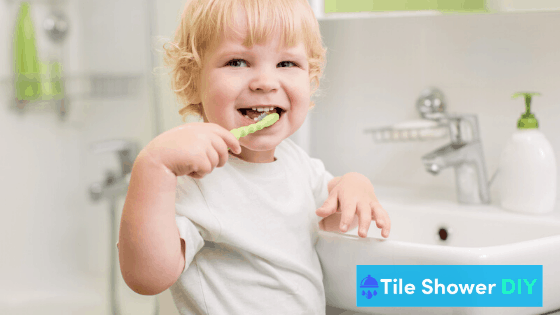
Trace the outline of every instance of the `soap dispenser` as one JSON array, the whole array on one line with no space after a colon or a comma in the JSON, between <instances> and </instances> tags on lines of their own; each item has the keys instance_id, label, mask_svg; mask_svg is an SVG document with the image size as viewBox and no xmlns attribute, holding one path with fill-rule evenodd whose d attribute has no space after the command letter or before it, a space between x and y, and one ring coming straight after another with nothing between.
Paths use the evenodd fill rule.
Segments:
<instances>
[{"instance_id":1,"label":"soap dispenser","mask_svg":"<svg viewBox=\"0 0 560 315\"><path fill-rule=\"evenodd\" d=\"M517 129L506 144L501 154L499 166L500 188L499 190L502 208L516 212L532 214L542 214L552 212L556 199L557 177L557 169L555 155L551 145L542 132L538 131L538 122L531 110L531 97L540 93L518 92L511 97L525 96L526 111L517 122Z\"/></svg>"}]
</instances>

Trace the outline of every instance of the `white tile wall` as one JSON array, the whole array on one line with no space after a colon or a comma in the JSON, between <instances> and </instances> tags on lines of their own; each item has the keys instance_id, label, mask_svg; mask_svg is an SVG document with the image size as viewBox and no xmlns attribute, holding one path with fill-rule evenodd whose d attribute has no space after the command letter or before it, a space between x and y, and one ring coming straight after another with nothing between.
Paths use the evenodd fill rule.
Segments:
<instances>
[{"instance_id":1,"label":"white tile wall","mask_svg":"<svg viewBox=\"0 0 560 315\"><path fill-rule=\"evenodd\" d=\"M107 200L95 204L90 201L88 191L89 185L103 179L105 170L119 171L120 167L115 154L92 155L89 146L91 142L108 139L123 138L139 142L142 147L155 136L147 87L144 81L137 96L127 99L71 100L69 118L62 123L54 111L37 109L19 115L10 109L6 86L1 86L0 101L0 197L0 212L3 218L0 222L0 250L4 259L0 259L0 278L3 283L12 283L9 288L0 286L3 301L15 301L14 296L23 296L34 304L33 296L43 296L43 292L63 292L70 289L65 279L79 290L93 290L107 301L110 250L116 250L109 242L109 209ZM102 0L98 1L69 1L63 8L70 21L70 31L62 48L53 47L41 29L41 23L49 11L46 2L30 2L40 59L45 62L49 49L59 52L63 59L65 74L117 74L146 73L149 53L145 2L128 0ZM6 79L13 71L12 41L19 1L0 1L0 80ZM102 286L97 286L89 279L103 279ZM0 313L4 306L0 301Z\"/></svg>"},{"instance_id":2,"label":"white tile wall","mask_svg":"<svg viewBox=\"0 0 560 315\"><path fill-rule=\"evenodd\" d=\"M435 85L445 93L449 113L474 113L478 115L488 176L496 170L502 148L515 128L517 119L524 110L524 100L510 98L514 92L526 90L542 92L542 96L533 98L533 111L539 121L541 131L545 134L560 158L560 90L560 42L554 31L560 27L560 12L536 12L531 13L473 14L366 19L328 20L320 22L322 34L328 50L328 63L322 85L323 96L319 98L316 112L311 114L311 154L321 158L335 176L354 171L364 173L376 184L399 184L416 186L443 187L455 184L454 172L450 169L442 171L438 176L433 176L425 171L421 163L421 156L447 143L445 139L428 142L390 143L382 144L373 142L370 134L364 134L363 129L384 126L419 117L414 105L421 89ZM493 199L497 200L496 192L497 185L492 185Z\"/></svg>"}]
</instances>

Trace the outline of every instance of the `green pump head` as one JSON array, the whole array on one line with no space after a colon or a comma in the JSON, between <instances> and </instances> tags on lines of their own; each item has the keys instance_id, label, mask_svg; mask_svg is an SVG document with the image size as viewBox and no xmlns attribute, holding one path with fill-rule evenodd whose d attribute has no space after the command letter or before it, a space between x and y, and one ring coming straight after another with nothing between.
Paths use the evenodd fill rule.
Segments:
<instances>
[{"instance_id":1,"label":"green pump head","mask_svg":"<svg viewBox=\"0 0 560 315\"><path fill-rule=\"evenodd\" d=\"M532 96L536 95L540 96L540 93L532 92L518 92L512 95L512 99L516 98L523 95L525 97L526 111L521 117L518 121L517 126L518 129L534 129L538 128L538 122L534 115L530 111L531 104L531 100Z\"/></svg>"}]
</instances>

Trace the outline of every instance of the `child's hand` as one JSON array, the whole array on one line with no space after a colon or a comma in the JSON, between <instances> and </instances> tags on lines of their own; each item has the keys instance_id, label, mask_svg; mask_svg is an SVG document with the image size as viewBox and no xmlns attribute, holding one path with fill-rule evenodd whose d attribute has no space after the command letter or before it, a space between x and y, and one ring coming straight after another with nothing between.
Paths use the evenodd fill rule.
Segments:
<instances>
[{"instance_id":1,"label":"child's hand","mask_svg":"<svg viewBox=\"0 0 560 315\"><path fill-rule=\"evenodd\" d=\"M375 221L378 228L382 229L382 237L388 238L391 226L390 218L387 213L380 204L374 192L374 188L368 178L361 174L357 173L348 173L343 176L338 183L330 192L326 202L315 212L318 216L326 218L324 224L331 226L335 223L334 227L339 226L341 232L345 232L350 229L354 229L355 225L351 226L354 220L356 214L359 220L359 236L365 238L372 219ZM332 219L327 217L333 215ZM335 214L337 211L342 214ZM341 210L338 209L339 203Z\"/></svg>"},{"instance_id":2,"label":"child's hand","mask_svg":"<svg viewBox=\"0 0 560 315\"><path fill-rule=\"evenodd\" d=\"M143 150L157 162L161 163L177 176L187 175L198 179L202 178L216 167L220 167L224 166L228 159L228 146L236 154L241 153L241 147L237 138L228 130L214 123L207 123L198 122L194 123L190 123L179 126L165 132L153 139Z\"/></svg>"}]
</instances>

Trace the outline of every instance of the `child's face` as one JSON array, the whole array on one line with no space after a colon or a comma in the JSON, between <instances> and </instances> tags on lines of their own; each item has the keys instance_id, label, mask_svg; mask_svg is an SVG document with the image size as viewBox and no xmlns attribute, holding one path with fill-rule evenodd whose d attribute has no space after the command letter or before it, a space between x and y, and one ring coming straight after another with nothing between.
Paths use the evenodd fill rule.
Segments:
<instances>
[{"instance_id":1,"label":"child's face","mask_svg":"<svg viewBox=\"0 0 560 315\"><path fill-rule=\"evenodd\" d=\"M257 163L270 162L274 161L274 150L279 143L299 129L306 117L310 103L310 82L306 48L302 42L291 48L280 49L280 33L276 33L263 45L255 45L249 49L242 45L244 38L237 37L231 31L209 50L205 58L201 74L200 97L205 113L204 121L217 124L229 130L254 123L243 116L237 109L266 105L285 109L278 121L273 125L239 139L243 150L238 156L244 160ZM241 34L247 34L246 27L241 27L236 30Z\"/></svg>"}]
</instances>

